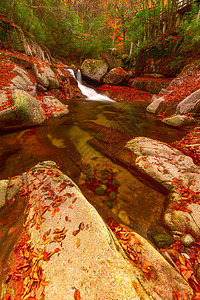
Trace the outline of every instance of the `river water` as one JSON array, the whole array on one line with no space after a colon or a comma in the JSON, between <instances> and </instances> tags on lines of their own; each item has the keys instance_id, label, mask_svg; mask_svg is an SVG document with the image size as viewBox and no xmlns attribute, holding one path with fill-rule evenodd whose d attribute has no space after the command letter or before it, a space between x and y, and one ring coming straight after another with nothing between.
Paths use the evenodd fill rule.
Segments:
<instances>
[{"instance_id":1,"label":"river water","mask_svg":"<svg viewBox=\"0 0 200 300\"><path fill-rule=\"evenodd\" d=\"M72 101L68 103L70 113L64 117L46 122L44 126L37 127L0 136L0 179L5 179L22 173L28 170L40 161L52 160L62 166L63 172L72 178L78 185L90 203L93 204L104 219L110 216L114 217L126 224L139 233L146 237L149 230L158 230L162 227L160 219L165 196L150 187L129 173L124 166L118 165L92 147L88 142L99 134L99 124L122 133L129 137L144 136L170 143L181 138L185 133L169 127L154 118L155 116L145 113L145 103L141 102L133 103L122 102L118 103L110 100L107 96L89 95L87 100L81 101ZM109 155L109 143L106 143L107 149ZM113 139L116 133L113 133ZM11 214L15 214L14 210Z\"/></svg>"}]
</instances>

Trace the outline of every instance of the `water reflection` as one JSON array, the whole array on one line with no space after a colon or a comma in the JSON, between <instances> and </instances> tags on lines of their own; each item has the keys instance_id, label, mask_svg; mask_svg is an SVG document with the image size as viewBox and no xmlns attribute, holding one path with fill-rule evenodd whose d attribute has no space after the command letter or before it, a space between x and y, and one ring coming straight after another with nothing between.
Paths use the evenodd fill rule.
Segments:
<instances>
[{"instance_id":1,"label":"water reflection","mask_svg":"<svg viewBox=\"0 0 200 300\"><path fill-rule=\"evenodd\" d=\"M145 106L141 103L132 104L124 103L104 103L93 101L88 101L78 102L69 102L70 114L58 120L50 120L43 126L0 136L0 179L4 179L8 177L14 176L28 170L40 161L48 160L52 160L61 165L64 173L71 177L79 186L87 198L98 210L101 215L105 218L109 214L115 214L126 223L137 231L145 236L149 226L155 223L160 225L160 219L164 198L161 194L148 187L134 177L126 170L122 167L115 164L105 157L91 146L88 141L100 134L98 126L102 125L108 127L114 131L112 137L119 140L118 144L121 148L126 139L120 138L119 132L127 137L145 136L167 142L174 142L177 138L181 139L185 132L180 132L161 123L151 115L145 113ZM91 190L86 188L84 184L88 175L81 172L81 166L84 164L89 164L91 170L98 169L100 170L106 166L119 171L117 179L119 182L119 187L115 206L110 211L108 203L113 200L103 195L97 195ZM106 141L107 149L109 152L109 141Z\"/></svg>"}]
</instances>

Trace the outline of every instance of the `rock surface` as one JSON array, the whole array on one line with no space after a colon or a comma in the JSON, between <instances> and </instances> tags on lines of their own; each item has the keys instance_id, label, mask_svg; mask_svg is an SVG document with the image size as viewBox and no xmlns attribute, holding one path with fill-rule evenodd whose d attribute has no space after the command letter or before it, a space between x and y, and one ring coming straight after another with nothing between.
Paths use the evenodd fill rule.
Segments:
<instances>
[{"instance_id":1,"label":"rock surface","mask_svg":"<svg viewBox=\"0 0 200 300\"><path fill-rule=\"evenodd\" d=\"M43 111L40 107L37 100L28 93L22 90L18 90L16 89L12 94L13 107L7 109L0 112L0 122L1 126L8 129L12 129L23 128L38 125L43 123L45 119L45 116Z\"/></svg>"},{"instance_id":2,"label":"rock surface","mask_svg":"<svg viewBox=\"0 0 200 300\"><path fill-rule=\"evenodd\" d=\"M137 167L139 171L147 175L155 180L159 184L166 188L170 192L168 201L168 205L164 213L164 222L167 227L172 230L178 230L181 232L191 232L194 236L198 237L200 233L200 221L199 214L196 213L200 203L200 199L199 194L200 190L199 186L200 174L200 168L194 164L193 160L178 150L164 143L147 138L141 137L133 139L126 144L126 148L133 153L135 159L134 162L135 167Z\"/></svg>"},{"instance_id":3,"label":"rock surface","mask_svg":"<svg viewBox=\"0 0 200 300\"><path fill-rule=\"evenodd\" d=\"M105 224L97 212L88 202L74 183L68 177L58 170L54 162L48 161L37 165L29 171L18 177L17 180L23 180L20 193L29 199L26 211L27 217L24 228L29 239L28 244L23 242L21 235L16 249L22 250L20 256L25 251L33 251L34 255L30 267L38 283L36 289L31 283L31 278L24 276L24 284L26 288L20 296L26 297L30 292L32 297L39 299L44 292L46 300L66 298L70 300L74 299L77 294L84 299L97 300L160 299L173 299L173 290L183 290L189 295L193 294L191 289L184 279L164 259L150 244L137 234L133 234L144 247L142 251L143 259L150 261L156 272L152 279L148 279L143 271L131 264L115 237ZM20 259L18 266L11 268L8 275L10 279L6 286L6 293L11 288L13 292L12 282L20 265ZM18 191L19 187L11 184L10 189ZM10 259L14 258L15 252L12 252ZM4 296L4 287L1 291L1 296ZM16 288L19 292L20 287L19 282ZM36 277L39 271L41 276Z\"/></svg>"},{"instance_id":4,"label":"rock surface","mask_svg":"<svg viewBox=\"0 0 200 300\"><path fill-rule=\"evenodd\" d=\"M104 77L108 71L108 65L104 60L86 59L84 61L81 66L81 70L83 77L84 79L84 77L98 83L102 83Z\"/></svg>"},{"instance_id":5,"label":"rock surface","mask_svg":"<svg viewBox=\"0 0 200 300\"><path fill-rule=\"evenodd\" d=\"M41 61L41 60L34 58L33 58L31 62L32 64L32 69L35 76L38 82L39 83L46 88L53 89L60 88L60 83L58 79L57 77L56 79L56 75L47 63Z\"/></svg>"},{"instance_id":6,"label":"rock surface","mask_svg":"<svg viewBox=\"0 0 200 300\"><path fill-rule=\"evenodd\" d=\"M200 64L198 60L193 63L186 65L178 76L173 80L171 82L167 88L160 91L158 97L156 98L148 105L147 110L149 112L156 113L161 118L167 118L171 117L175 115L182 115L190 113L197 114L199 113L200 93L199 86L200 82L199 80L200 70L199 66ZM174 122L171 123L171 119L168 124L173 126L174 126ZM180 121L183 118L178 117ZM188 122L185 123L188 125Z\"/></svg>"},{"instance_id":7,"label":"rock surface","mask_svg":"<svg viewBox=\"0 0 200 300\"><path fill-rule=\"evenodd\" d=\"M129 85L130 87L145 91L147 91L154 94L159 94L162 88L166 88L167 87L169 83L163 82L165 81L160 81L150 78L148 79L147 77L145 80L142 78L134 78L129 81Z\"/></svg>"},{"instance_id":8,"label":"rock surface","mask_svg":"<svg viewBox=\"0 0 200 300\"><path fill-rule=\"evenodd\" d=\"M175 127L179 127L189 125L195 124L196 122L196 121L193 117L185 115L181 115L177 114L179 115L174 115L168 118L166 118L162 119L162 122Z\"/></svg>"},{"instance_id":9,"label":"rock surface","mask_svg":"<svg viewBox=\"0 0 200 300\"><path fill-rule=\"evenodd\" d=\"M106 83L110 85L119 85L124 83L127 82L130 76L129 73L124 70L120 67L116 67L118 68L111 69L106 75L104 79L104 83Z\"/></svg>"}]
</instances>

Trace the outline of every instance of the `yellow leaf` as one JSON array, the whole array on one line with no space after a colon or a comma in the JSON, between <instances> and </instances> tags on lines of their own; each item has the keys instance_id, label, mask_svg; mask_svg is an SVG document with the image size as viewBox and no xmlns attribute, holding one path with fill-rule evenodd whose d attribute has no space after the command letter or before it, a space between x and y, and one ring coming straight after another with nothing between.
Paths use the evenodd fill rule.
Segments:
<instances>
[{"instance_id":1,"label":"yellow leaf","mask_svg":"<svg viewBox=\"0 0 200 300\"><path fill-rule=\"evenodd\" d=\"M77 249L80 245L80 240L79 237L76 243Z\"/></svg>"},{"instance_id":2,"label":"yellow leaf","mask_svg":"<svg viewBox=\"0 0 200 300\"><path fill-rule=\"evenodd\" d=\"M50 242L51 238L49 237L40 244L43 245L44 245Z\"/></svg>"},{"instance_id":3,"label":"yellow leaf","mask_svg":"<svg viewBox=\"0 0 200 300\"><path fill-rule=\"evenodd\" d=\"M45 281L41 282L41 285L46 286L50 283L48 281L44 282Z\"/></svg>"}]
</instances>

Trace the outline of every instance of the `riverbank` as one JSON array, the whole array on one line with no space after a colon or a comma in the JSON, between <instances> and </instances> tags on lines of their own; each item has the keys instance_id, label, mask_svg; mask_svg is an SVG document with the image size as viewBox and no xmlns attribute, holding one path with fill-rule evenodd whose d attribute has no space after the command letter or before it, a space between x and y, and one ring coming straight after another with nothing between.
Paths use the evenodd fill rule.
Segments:
<instances>
[{"instance_id":1,"label":"riverbank","mask_svg":"<svg viewBox=\"0 0 200 300\"><path fill-rule=\"evenodd\" d=\"M57 64L56 69L38 60L29 60L26 68L18 66L16 75L16 62L11 61L16 57L25 63L26 58L10 53L4 53L1 59L5 80L1 89L3 95L6 87L6 99L2 104L2 113L12 108L20 112L19 100L14 103L17 86L17 97L21 98L24 93L35 92L27 101L33 101L34 108L46 119L38 124L25 124L26 117L14 133L1 135L1 208L0 212L1 266L3 276L1 282L3 299L19 299L30 297L37 299L51 299L57 297L61 299L67 295L68 299L110 299L114 297L118 300L146 298L167 299L196 299L200 291L199 264L199 193L198 188L199 176L199 128L192 131L193 125L186 126L181 129L169 127L145 111L153 94L125 86L116 86L102 85L99 90L108 91L108 95L116 101L108 103L87 101L82 96L77 98L70 90L79 93L75 79L65 72L66 65ZM60 107L67 104L63 101L67 101L69 112L56 111L55 101ZM49 98L50 106L37 104L45 101ZM63 167L62 173L52 160ZM108 229L99 214L108 222ZM26 90L20 91L19 81ZM158 189L162 194L157 193L154 189ZM20 258L15 264L16 257ZM151 188L144 187L151 184ZM120 292L118 288L120 282Z\"/></svg>"}]
</instances>

